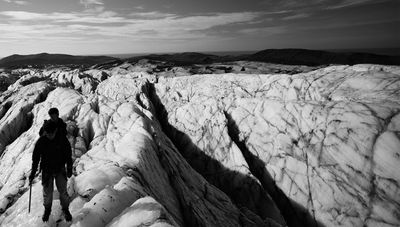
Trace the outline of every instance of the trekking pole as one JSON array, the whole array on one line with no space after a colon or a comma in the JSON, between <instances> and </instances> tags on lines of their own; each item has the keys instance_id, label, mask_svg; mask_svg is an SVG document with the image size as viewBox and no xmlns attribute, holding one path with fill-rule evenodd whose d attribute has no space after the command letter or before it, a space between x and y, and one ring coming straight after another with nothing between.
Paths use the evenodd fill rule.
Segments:
<instances>
[{"instance_id":1,"label":"trekking pole","mask_svg":"<svg viewBox=\"0 0 400 227\"><path fill-rule=\"evenodd\" d=\"M32 185L30 182L30 187L29 198L29 202L28 213L30 213L31 205L31 199L32 189Z\"/></svg>"}]
</instances>

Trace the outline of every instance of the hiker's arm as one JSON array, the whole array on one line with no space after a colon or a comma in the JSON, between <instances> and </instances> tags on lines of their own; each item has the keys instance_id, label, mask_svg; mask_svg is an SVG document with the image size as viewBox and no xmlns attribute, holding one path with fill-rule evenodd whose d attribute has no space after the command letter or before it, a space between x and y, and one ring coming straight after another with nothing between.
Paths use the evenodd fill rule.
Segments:
<instances>
[{"instance_id":1,"label":"hiker's arm","mask_svg":"<svg viewBox=\"0 0 400 227\"><path fill-rule=\"evenodd\" d=\"M40 139L39 139L36 144L32 155L32 166L31 173L29 179L31 182L35 176L35 174L37 170L40 159L41 146L41 142Z\"/></svg>"},{"instance_id":2,"label":"hiker's arm","mask_svg":"<svg viewBox=\"0 0 400 227\"><path fill-rule=\"evenodd\" d=\"M40 129L39 134L41 137L43 135L44 131L44 126L45 122Z\"/></svg>"},{"instance_id":3,"label":"hiker's arm","mask_svg":"<svg viewBox=\"0 0 400 227\"><path fill-rule=\"evenodd\" d=\"M40 129L39 134L41 137L44 133L44 127L47 122L47 120L44 120L44 121Z\"/></svg>"},{"instance_id":4,"label":"hiker's arm","mask_svg":"<svg viewBox=\"0 0 400 227\"><path fill-rule=\"evenodd\" d=\"M61 130L61 135L67 136L67 126L65 122L61 120L62 121L61 126L59 130Z\"/></svg>"}]
</instances>

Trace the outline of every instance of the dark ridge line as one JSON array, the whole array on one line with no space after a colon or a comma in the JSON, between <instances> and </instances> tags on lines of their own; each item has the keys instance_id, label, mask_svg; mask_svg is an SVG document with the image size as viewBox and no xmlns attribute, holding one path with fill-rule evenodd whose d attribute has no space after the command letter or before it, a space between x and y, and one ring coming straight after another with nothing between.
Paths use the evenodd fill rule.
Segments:
<instances>
[{"instance_id":1,"label":"dark ridge line","mask_svg":"<svg viewBox=\"0 0 400 227\"><path fill-rule=\"evenodd\" d=\"M265 223L260 226L268 224L275 224L275 226L286 225L278 209L268 194L257 181L250 177L236 171L229 170L218 161L208 156L197 147L186 134L180 131L168 123L168 114L155 91L154 84L150 84L150 99L155 108L155 112L156 118L160 124L163 131L171 141L180 153L194 170L204 177L204 179L226 194L232 201L235 206L240 210L241 214L249 220L254 220L249 217L254 217L258 219L258 223ZM232 179L238 179L244 185L252 185L246 188L241 185L234 185ZM248 200L252 200L257 207L252 207ZM209 168L215 169L214 174L210 174ZM277 211L279 213L273 213Z\"/></svg>"},{"instance_id":2,"label":"dark ridge line","mask_svg":"<svg viewBox=\"0 0 400 227\"><path fill-rule=\"evenodd\" d=\"M21 67L27 67L31 66L39 68L45 68L50 65L69 66L82 68L86 68L90 66L107 62L118 60L117 58L106 56L81 56L62 54L57 54L39 53L41 54L21 55L16 54L0 59L0 67L9 69L13 69Z\"/></svg>"},{"instance_id":3,"label":"dark ridge line","mask_svg":"<svg viewBox=\"0 0 400 227\"><path fill-rule=\"evenodd\" d=\"M166 167L165 161L167 158L163 155L162 148L159 141L160 140L155 132L152 132L151 135L154 141L157 148L156 151L156 155L159 161L161 166L167 175L170 185L175 195L178 195L179 190L176 186L175 181L172 176L174 175L169 168ZM179 206L177 208L182 216L182 220L184 226L194 226L192 223L194 218L189 218L190 216L188 209L184 209L185 205L181 199L178 196L177 199ZM135 98L137 105L146 110L153 112L154 110L154 106L150 99L149 100L149 106L145 106L141 98L139 92ZM145 182L142 174L134 168L134 173L140 177L139 183L144 186L144 185L148 186ZM150 93L151 88L147 83L141 91L149 98L151 91ZM180 219L170 212L173 217L179 222ZM147 118L147 116L141 110L142 117ZM161 128L161 123L158 121L158 123ZM157 122L157 118L152 120ZM167 207L164 208L167 209Z\"/></svg>"},{"instance_id":4,"label":"dark ridge line","mask_svg":"<svg viewBox=\"0 0 400 227\"><path fill-rule=\"evenodd\" d=\"M239 129L236 123L228 112L224 111L225 116L228 121L228 133L232 140L234 141L241 151L249 167L251 172L260 182L263 187L271 196L279 208L287 223L291 227L303 226L306 227L320 227L325 226L321 223L317 222L313 216L303 207L299 204L297 204L286 196L282 190L277 186L274 180L267 170L263 161L250 152L250 151L247 147L245 142L239 139Z\"/></svg>"},{"instance_id":5,"label":"dark ridge line","mask_svg":"<svg viewBox=\"0 0 400 227\"><path fill-rule=\"evenodd\" d=\"M250 61L281 64L292 65L321 66L335 64L345 65L366 64L400 65L400 56L394 55L387 55L359 52L339 52L293 48L287 48L285 49L267 49L256 52L253 54L231 55L215 55L211 53L188 52L169 54L148 54L140 55L128 58L118 58L107 56L78 56L62 54L49 54L45 53L28 55L13 55L0 59L0 68L11 69L26 67L45 68L49 66L66 66L84 69L96 68L105 69L111 66L119 65L126 61L135 63L143 59L147 59L153 61L166 62L171 66L193 66L197 64L205 65L216 63L222 63L238 61Z\"/></svg>"},{"instance_id":6,"label":"dark ridge line","mask_svg":"<svg viewBox=\"0 0 400 227\"><path fill-rule=\"evenodd\" d=\"M2 103L0 105L0 119L4 117L4 116L11 107L12 106L12 102L10 101L6 101L8 102Z\"/></svg>"}]
</instances>

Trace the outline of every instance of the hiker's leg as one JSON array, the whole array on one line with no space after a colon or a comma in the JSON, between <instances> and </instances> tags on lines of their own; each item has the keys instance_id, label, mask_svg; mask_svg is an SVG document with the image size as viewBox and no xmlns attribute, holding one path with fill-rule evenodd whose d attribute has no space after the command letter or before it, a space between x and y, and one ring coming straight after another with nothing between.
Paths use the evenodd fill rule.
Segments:
<instances>
[{"instance_id":1,"label":"hiker's leg","mask_svg":"<svg viewBox=\"0 0 400 227\"><path fill-rule=\"evenodd\" d=\"M62 210L64 214L66 221L70 222L72 220L72 216L70 212L69 211L69 204L70 200L69 196L67 192L67 179L65 171L56 175L56 182L58 193L59 191L61 206L62 206Z\"/></svg>"},{"instance_id":2,"label":"hiker's leg","mask_svg":"<svg viewBox=\"0 0 400 227\"><path fill-rule=\"evenodd\" d=\"M49 173L42 172L42 177L43 195L43 204L45 208L51 210L52 203L53 197L53 189L54 191L53 180L54 178L51 173L50 175Z\"/></svg>"},{"instance_id":3,"label":"hiker's leg","mask_svg":"<svg viewBox=\"0 0 400 227\"><path fill-rule=\"evenodd\" d=\"M67 179L65 171L56 175L56 179L55 179L58 192L59 192L61 207L62 205L62 209L64 209L68 210L70 199L67 190Z\"/></svg>"}]
</instances>

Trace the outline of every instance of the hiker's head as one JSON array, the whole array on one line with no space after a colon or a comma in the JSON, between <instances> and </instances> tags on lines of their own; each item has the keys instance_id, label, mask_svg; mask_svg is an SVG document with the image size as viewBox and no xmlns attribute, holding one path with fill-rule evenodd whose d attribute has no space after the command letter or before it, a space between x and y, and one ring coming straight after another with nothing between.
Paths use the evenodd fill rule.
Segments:
<instances>
[{"instance_id":1,"label":"hiker's head","mask_svg":"<svg viewBox=\"0 0 400 227\"><path fill-rule=\"evenodd\" d=\"M59 112L57 108L52 108L50 109L49 109L48 113L52 121L56 122L57 121L59 116Z\"/></svg>"},{"instance_id":2,"label":"hiker's head","mask_svg":"<svg viewBox=\"0 0 400 227\"><path fill-rule=\"evenodd\" d=\"M57 131L57 125L56 123L52 121L48 121L44 126L44 134L47 138L51 140L54 139Z\"/></svg>"}]
</instances>

